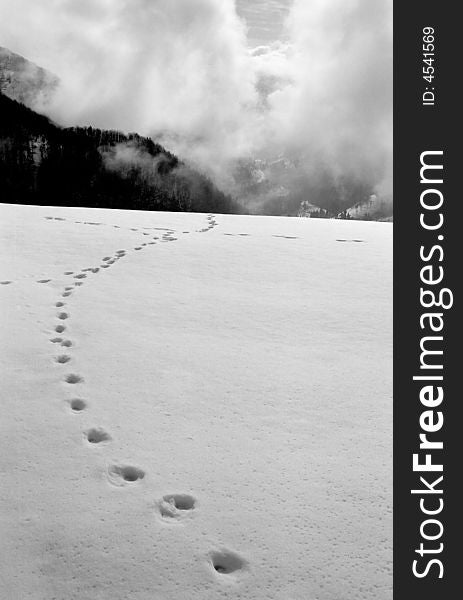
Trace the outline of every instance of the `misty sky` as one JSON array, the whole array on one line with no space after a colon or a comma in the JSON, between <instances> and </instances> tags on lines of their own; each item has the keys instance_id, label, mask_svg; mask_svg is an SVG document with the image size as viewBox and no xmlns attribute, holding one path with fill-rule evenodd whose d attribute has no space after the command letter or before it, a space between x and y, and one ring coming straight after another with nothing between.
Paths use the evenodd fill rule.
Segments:
<instances>
[{"instance_id":1,"label":"misty sky","mask_svg":"<svg viewBox=\"0 0 463 600\"><path fill-rule=\"evenodd\" d=\"M247 36L249 45L253 47L265 44L269 44L277 40L286 40L287 37L284 28L284 22L288 15L292 0L237 0L236 4L238 14L245 19L248 29Z\"/></svg>"},{"instance_id":2,"label":"misty sky","mask_svg":"<svg viewBox=\"0 0 463 600\"><path fill-rule=\"evenodd\" d=\"M52 106L40 107L58 122L69 125L88 124L151 135L210 175L224 189L233 189L233 167L239 159L291 157L295 180L315 180L322 168L340 181L349 178L364 180L373 190L386 195L392 190L392 0L236 0L170 0L0 0L0 44L57 74L62 84Z\"/></svg>"}]
</instances>

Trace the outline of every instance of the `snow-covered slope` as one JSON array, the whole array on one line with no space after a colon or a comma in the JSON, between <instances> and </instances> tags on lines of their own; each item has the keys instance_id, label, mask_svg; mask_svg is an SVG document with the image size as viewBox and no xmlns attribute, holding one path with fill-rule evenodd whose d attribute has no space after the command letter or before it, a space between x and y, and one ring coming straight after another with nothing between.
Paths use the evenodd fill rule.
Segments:
<instances>
[{"instance_id":1,"label":"snow-covered slope","mask_svg":"<svg viewBox=\"0 0 463 600\"><path fill-rule=\"evenodd\" d=\"M11 600L215 600L222 598L241 600L384 600L392 598L391 437L392 228L389 224L288 218L140 212L0 205L0 280L2 391L0 532L2 597Z\"/></svg>"},{"instance_id":2,"label":"snow-covered slope","mask_svg":"<svg viewBox=\"0 0 463 600\"><path fill-rule=\"evenodd\" d=\"M49 103L59 84L59 80L56 76L19 55L12 52L6 48L0 47L0 91L10 98L18 101L30 107L45 106Z\"/></svg>"}]
</instances>

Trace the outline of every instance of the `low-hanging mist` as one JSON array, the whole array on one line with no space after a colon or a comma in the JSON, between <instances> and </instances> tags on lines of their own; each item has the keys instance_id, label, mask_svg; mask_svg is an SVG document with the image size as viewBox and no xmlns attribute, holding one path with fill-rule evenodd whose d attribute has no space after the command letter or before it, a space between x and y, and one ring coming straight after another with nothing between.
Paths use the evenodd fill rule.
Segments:
<instances>
[{"instance_id":1,"label":"low-hanging mist","mask_svg":"<svg viewBox=\"0 0 463 600\"><path fill-rule=\"evenodd\" d=\"M0 1L0 44L26 57L57 75L62 83L48 108L37 106L63 125L87 125L138 132L152 137L212 178L223 190L243 199L256 211L292 213L303 199L336 212L375 193L384 198L392 197L392 0L293 0L285 26L285 41L254 48L247 47L246 24L238 17L233 0L43 0L39 3L30 0Z\"/></svg>"}]
</instances>

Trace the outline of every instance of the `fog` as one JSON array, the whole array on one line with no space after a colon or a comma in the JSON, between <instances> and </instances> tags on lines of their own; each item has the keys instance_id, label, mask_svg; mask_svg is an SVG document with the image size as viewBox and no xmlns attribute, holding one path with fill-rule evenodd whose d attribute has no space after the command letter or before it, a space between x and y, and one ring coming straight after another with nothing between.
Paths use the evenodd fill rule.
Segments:
<instances>
[{"instance_id":1,"label":"fog","mask_svg":"<svg viewBox=\"0 0 463 600\"><path fill-rule=\"evenodd\" d=\"M132 131L151 136L214 179L221 188L237 196L244 195L247 183L237 176L237 165L258 159L266 161L257 178L268 182L264 193L272 195L273 186L283 186L285 195L311 199L314 192L319 203L330 203L336 195L338 204L355 189L387 196L391 195L392 167L392 0L294 0L282 25L280 38L251 48L245 21L238 16L233 0L43 0L39 3L32 0L0 0L0 43L59 76L61 84L51 106L40 107L62 124L81 124ZM267 165L283 157L290 168L273 169ZM254 191L254 201L258 203L260 191Z\"/></svg>"}]
</instances>

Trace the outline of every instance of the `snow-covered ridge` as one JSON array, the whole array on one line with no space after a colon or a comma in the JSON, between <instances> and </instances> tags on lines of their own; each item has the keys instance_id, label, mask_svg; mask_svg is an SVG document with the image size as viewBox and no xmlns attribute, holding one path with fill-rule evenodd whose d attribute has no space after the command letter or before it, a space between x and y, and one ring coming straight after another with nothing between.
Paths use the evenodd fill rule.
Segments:
<instances>
[{"instance_id":1,"label":"snow-covered ridge","mask_svg":"<svg viewBox=\"0 0 463 600\"><path fill-rule=\"evenodd\" d=\"M0 92L12 99L31 107L38 106L44 107L51 99L59 83L59 79L53 74L29 61L23 57L12 52L6 48L0 47Z\"/></svg>"},{"instance_id":2,"label":"snow-covered ridge","mask_svg":"<svg viewBox=\"0 0 463 600\"><path fill-rule=\"evenodd\" d=\"M391 599L392 564L391 431L392 227L388 224L286 218L146 212L0 205L0 290L3 390L1 467L4 491L0 499L2 564L0 575L8 598L194 599L336 600L347 592L350 598Z\"/></svg>"}]
</instances>

